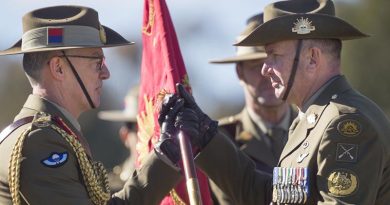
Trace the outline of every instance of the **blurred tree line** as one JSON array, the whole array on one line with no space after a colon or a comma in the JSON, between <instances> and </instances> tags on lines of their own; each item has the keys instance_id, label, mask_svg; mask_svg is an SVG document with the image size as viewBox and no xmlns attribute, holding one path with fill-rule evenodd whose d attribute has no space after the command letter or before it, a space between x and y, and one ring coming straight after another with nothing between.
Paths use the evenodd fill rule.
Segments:
<instances>
[{"instance_id":1,"label":"blurred tree line","mask_svg":"<svg viewBox=\"0 0 390 205\"><path fill-rule=\"evenodd\" d=\"M390 63L390 57L389 53L390 45L390 24L386 21L390 19L390 1L386 0L363 0L359 1L347 1L351 3L336 2L337 15L351 23L371 37L359 40L345 41L342 55L342 68L347 77L356 89L374 101L386 112L387 116L390 116L390 71L389 67Z\"/></svg>"},{"instance_id":2,"label":"blurred tree line","mask_svg":"<svg viewBox=\"0 0 390 205\"><path fill-rule=\"evenodd\" d=\"M346 41L343 43L342 62L342 67L343 71L354 87L374 101L390 116L390 80L386 78L390 77L390 57L387 50L390 49L390 26L387 20L390 19L390 1L382 0L347 0L340 1L335 0L337 12L337 15L351 23L365 33L372 37L359 40ZM109 168L121 162L128 156L128 152L124 147L120 141L117 133L121 124L102 121L97 118L97 111L107 109L122 109L114 101L119 99L106 85L103 92L102 104L99 109L87 112L81 116L80 121L84 134L91 146L93 154L96 160L100 160ZM31 90L30 86L23 72L21 63L22 55L11 57L1 57L0 94L0 130L8 125L21 108ZM116 50L114 54L129 62L127 67L129 75L139 75L141 47L137 46L131 46ZM141 42L140 38L135 41ZM112 78L111 81L119 80ZM198 84L193 81L193 85Z\"/></svg>"}]
</instances>

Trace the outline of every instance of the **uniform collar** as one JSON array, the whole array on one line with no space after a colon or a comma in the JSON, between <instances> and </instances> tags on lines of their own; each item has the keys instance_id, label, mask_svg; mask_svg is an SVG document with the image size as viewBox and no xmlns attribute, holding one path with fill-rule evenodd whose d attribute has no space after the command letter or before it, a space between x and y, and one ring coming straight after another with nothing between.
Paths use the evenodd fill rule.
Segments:
<instances>
[{"instance_id":1,"label":"uniform collar","mask_svg":"<svg viewBox=\"0 0 390 205\"><path fill-rule=\"evenodd\" d=\"M70 113L60 106L48 100L37 95L30 94L25 103L22 110L20 112L15 118L15 120L28 116L32 116L39 112L45 112L50 114L50 115L59 117L64 120L65 124L69 126L72 131L78 136L81 143L85 148L88 155L92 157L91 152L89 145L87 141L83 136L81 132L77 127L81 127L77 121Z\"/></svg>"},{"instance_id":2,"label":"uniform collar","mask_svg":"<svg viewBox=\"0 0 390 205\"><path fill-rule=\"evenodd\" d=\"M302 110L301 108L300 113L302 112L304 113L306 112L310 105L312 105L315 101L323 92L331 83L342 76L338 75L336 76L335 76L330 79L315 92L303 105Z\"/></svg>"},{"instance_id":3,"label":"uniform collar","mask_svg":"<svg viewBox=\"0 0 390 205\"><path fill-rule=\"evenodd\" d=\"M23 107L29 109L29 110L40 111L46 112L51 114L52 115L57 115L62 118L63 118L69 122L76 130L80 132L81 131L81 127L77 120L64 108L57 104L47 99L37 95L31 94L30 94L28 98Z\"/></svg>"},{"instance_id":4,"label":"uniform collar","mask_svg":"<svg viewBox=\"0 0 390 205\"><path fill-rule=\"evenodd\" d=\"M72 125L73 126L79 131L81 132L81 127L77 119L72 116L69 111L66 110L66 109L59 105L47 99L43 98L43 99L52 104L67 118Z\"/></svg>"}]
</instances>

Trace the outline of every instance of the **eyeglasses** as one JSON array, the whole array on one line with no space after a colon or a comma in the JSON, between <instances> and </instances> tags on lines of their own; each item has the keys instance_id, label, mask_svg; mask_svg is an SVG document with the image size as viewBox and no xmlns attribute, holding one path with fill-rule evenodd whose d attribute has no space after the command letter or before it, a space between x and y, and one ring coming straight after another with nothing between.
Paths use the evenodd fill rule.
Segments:
<instances>
[{"instance_id":1,"label":"eyeglasses","mask_svg":"<svg viewBox=\"0 0 390 205\"><path fill-rule=\"evenodd\" d=\"M102 71L103 70L103 66L107 65L106 64L105 61L105 57L104 55L100 56L89 56L73 55L61 55L56 57L71 57L76 58L93 59L99 59L99 61L96 68L97 68L98 71Z\"/></svg>"}]
</instances>

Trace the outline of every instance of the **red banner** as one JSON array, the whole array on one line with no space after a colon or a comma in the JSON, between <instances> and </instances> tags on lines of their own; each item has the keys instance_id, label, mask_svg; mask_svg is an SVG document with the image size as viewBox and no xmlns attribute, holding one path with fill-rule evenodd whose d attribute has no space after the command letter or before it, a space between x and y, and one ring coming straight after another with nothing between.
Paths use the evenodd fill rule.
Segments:
<instances>
[{"instance_id":1,"label":"red banner","mask_svg":"<svg viewBox=\"0 0 390 205\"><path fill-rule=\"evenodd\" d=\"M138 138L137 150L139 155L137 164L141 165L147 154L153 149L153 145L158 141L160 128L157 121L159 100L163 93L175 93L175 84L180 83L184 84L188 90L191 90L187 74L175 31L165 0L144 0L143 26L142 30L143 50L139 102L138 129ZM161 204L170 205L189 204L188 196L184 179L162 200ZM197 174L201 191L202 200L204 205L211 205L212 203L209 190L207 177L198 169Z\"/></svg>"}]
</instances>

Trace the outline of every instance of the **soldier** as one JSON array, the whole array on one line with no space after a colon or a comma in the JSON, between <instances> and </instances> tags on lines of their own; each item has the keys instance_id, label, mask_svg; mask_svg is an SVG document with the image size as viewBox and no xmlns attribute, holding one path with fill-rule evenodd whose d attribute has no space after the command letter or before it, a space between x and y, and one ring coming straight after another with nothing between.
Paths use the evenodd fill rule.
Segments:
<instances>
[{"instance_id":1,"label":"soldier","mask_svg":"<svg viewBox=\"0 0 390 205\"><path fill-rule=\"evenodd\" d=\"M235 204L269 204L271 201L276 204L377 204L384 205L389 203L390 195L390 122L381 109L373 102L353 89L341 73L340 58L342 40L361 38L367 36L348 23L335 16L335 9L332 0L296 0L275 2L265 7L264 14L264 23L258 27L249 35L236 45L243 46L256 46L265 45L267 56L262 71L263 75L270 77L277 97L297 105L301 112L290 128L289 139L279 159L278 166L274 168L272 177L256 171L253 163L239 151L221 134L213 135L211 119L201 111L191 96L179 85L179 92L181 97L185 99L185 108L177 114L176 125L190 137L193 146L201 150L196 159L198 165L225 193L232 197ZM163 150L174 150L167 147Z\"/></svg>"},{"instance_id":2,"label":"soldier","mask_svg":"<svg viewBox=\"0 0 390 205\"><path fill-rule=\"evenodd\" d=\"M102 164L94 161L87 142L83 136L77 119L81 113L99 106L103 80L110 78L110 73L105 63L105 59L102 47L124 46L132 44L110 28L100 24L97 12L90 8L78 6L56 6L39 9L28 13L23 18L23 24L24 32L21 40L9 49L0 52L0 55L24 54L23 67L32 87L32 93L28 98L14 122L3 131L0 136L0 160L3 164L0 168L0 204L30 204L34 205L57 204L157 204L179 180L165 173L172 170L170 166L160 160L153 151L141 169L134 172L133 178L129 179L123 189L111 196L107 183L107 176ZM160 180L162 174L166 181ZM165 119L162 123L169 123ZM166 132L163 127L162 133Z\"/></svg>"},{"instance_id":3,"label":"soldier","mask_svg":"<svg viewBox=\"0 0 390 205\"><path fill-rule=\"evenodd\" d=\"M98 117L103 120L106 120L116 122L122 122L124 123L119 130L119 136L123 144L129 152L129 155L125 161L119 165L116 165L111 172L108 173L108 181L112 192L116 192L123 188L123 186L127 180L131 175L135 168L135 164L137 157L136 145L137 141L137 122L138 104L138 100L139 86L135 86L131 88L125 97L124 102L124 110L102 111L98 113Z\"/></svg>"},{"instance_id":4,"label":"soldier","mask_svg":"<svg viewBox=\"0 0 390 205\"><path fill-rule=\"evenodd\" d=\"M276 98L273 88L269 79L261 75L261 70L266 54L263 46L249 47L242 47L238 46L236 52L236 56L212 61L210 63L222 64L235 63L236 67L236 72L244 91L245 99L245 108L238 114L222 118L219 122L219 128L229 136L241 150L251 158L255 163L257 169L265 172L271 174L273 169L277 164L279 157L284 146L287 141L288 129L293 120L296 116L296 112L285 102ZM252 16L247 22L247 26L237 39L241 40L257 27L263 23L263 13ZM228 196L221 191L212 181L210 184L214 195L219 204L230 204L232 203Z\"/></svg>"}]
</instances>

